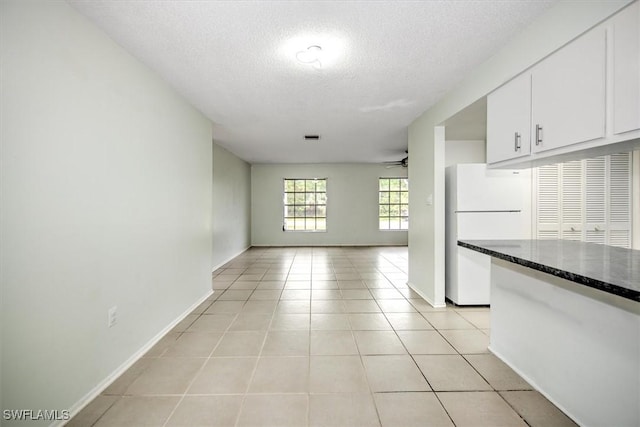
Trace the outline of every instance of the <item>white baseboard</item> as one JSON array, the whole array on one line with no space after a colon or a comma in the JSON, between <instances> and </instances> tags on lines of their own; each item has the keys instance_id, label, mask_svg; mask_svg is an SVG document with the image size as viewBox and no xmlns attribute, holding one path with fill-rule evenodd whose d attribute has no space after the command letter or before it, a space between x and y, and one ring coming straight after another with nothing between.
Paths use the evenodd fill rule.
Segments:
<instances>
[{"instance_id":1,"label":"white baseboard","mask_svg":"<svg viewBox=\"0 0 640 427\"><path fill-rule=\"evenodd\" d=\"M238 256L242 254L251 248L251 245L250 245L231 256L227 258L223 261L219 263L215 266L212 268L212 272L215 271L223 266Z\"/></svg>"},{"instance_id":2,"label":"white baseboard","mask_svg":"<svg viewBox=\"0 0 640 427\"><path fill-rule=\"evenodd\" d=\"M446 303L438 304L436 304L421 291L414 285L412 283L408 282L407 281L407 285L422 298L431 305L435 308L441 308L446 307Z\"/></svg>"},{"instance_id":3,"label":"white baseboard","mask_svg":"<svg viewBox=\"0 0 640 427\"><path fill-rule=\"evenodd\" d=\"M156 335L110 374L70 408L69 411L72 419L77 414L109 386L128 369L145 354L167 334L171 330L196 308L211 296L213 295L213 291L210 291L200 298L190 307ZM69 420L63 421L56 421L49 426L52 427L64 426Z\"/></svg>"}]
</instances>

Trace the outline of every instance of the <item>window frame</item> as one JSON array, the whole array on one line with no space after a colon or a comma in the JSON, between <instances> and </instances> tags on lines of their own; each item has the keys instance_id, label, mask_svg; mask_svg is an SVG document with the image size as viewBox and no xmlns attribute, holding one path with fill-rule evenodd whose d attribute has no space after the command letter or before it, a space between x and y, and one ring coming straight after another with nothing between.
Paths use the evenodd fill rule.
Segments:
<instances>
[{"instance_id":1,"label":"window frame","mask_svg":"<svg viewBox=\"0 0 640 427\"><path fill-rule=\"evenodd\" d=\"M327 194L328 178L283 178L283 232L307 232L318 233L327 232L327 204L328 198ZM317 191L317 183L324 180L324 191ZM309 180L315 183L312 191L307 187ZM309 219L313 220L314 228L308 228L307 225ZM288 190L287 182L293 182L293 191ZM303 228L296 228L301 218L304 224ZM313 194L313 203L308 202L309 194ZM318 203L318 194L322 195L323 203ZM318 207L322 208L324 215L318 215ZM313 208L314 215L308 215L309 208ZM304 189L299 188L300 181L304 181ZM318 228L319 221L324 224L324 228ZM290 220L293 224L293 228L289 228ZM292 198L287 196L292 194ZM294 211L289 211L290 207ZM298 213L303 214L298 217ZM300 203L303 199L304 203Z\"/></svg>"},{"instance_id":2,"label":"window frame","mask_svg":"<svg viewBox=\"0 0 640 427\"><path fill-rule=\"evenodd\" d=\"M391 177L378 177L378 231L408 231L409 227L409 182L408 177L396 176ZM387 180L387 188L383 189L382 180ZM381 225L386 218L387 224L387 228L382 228ZM392 180L398 180L397 184L392 187ZM386 215L383 215L383 211L386 206ZM394 227L392 221L397 221Z\"/></svg>"}]
</instances>

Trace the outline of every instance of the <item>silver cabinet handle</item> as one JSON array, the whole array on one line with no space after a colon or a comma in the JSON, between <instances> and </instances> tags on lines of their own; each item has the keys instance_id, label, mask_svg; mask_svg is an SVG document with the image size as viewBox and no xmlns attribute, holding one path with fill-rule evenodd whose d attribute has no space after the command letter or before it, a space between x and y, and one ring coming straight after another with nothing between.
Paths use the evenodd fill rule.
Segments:
<instances>
[{"instance_id":1,"label":"silver cabinet handle","mask_svg":"<svg viewBox=\"0 0 640 427\"><path fill-rule=\"evenodd\" d=\"M520 133L516 132L515 131L514 144L514 151L519 151L521 147L521 137Z\"/></svg>"},{"instance_id":2,"label":"silver cabinet handle","mask_svg":"<svg viewBox=\"0 0 640 427\"><path fill-rule=\"evenodd\" d=\"M540 145L542 143L543 139L543 127L540 125L536 125L536 145Z\"/></svg>"}]
</instances>

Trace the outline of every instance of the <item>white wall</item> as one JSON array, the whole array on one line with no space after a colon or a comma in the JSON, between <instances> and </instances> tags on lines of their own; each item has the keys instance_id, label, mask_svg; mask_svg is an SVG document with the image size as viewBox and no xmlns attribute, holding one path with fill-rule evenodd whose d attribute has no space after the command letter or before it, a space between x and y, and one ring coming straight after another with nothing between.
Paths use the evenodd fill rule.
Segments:
<instances>
[{"instance_id":1,"label":"white wall","mask_svg":"<svg viewBox=\"0 0 640 427\"><path fill-rule=\"evenodd\" d=\"M380 231L378 221L378 177L404 177L407 173L405 168L387 168L383 165L369 164L339 164L275 165L261 164L252 166L252 242L254 246L311 245L407 245L407 231ZM327 178L327 232L283 232L283 178ZM413 195L410 182L410 202Z\"/></svg>"},{"instance_id":2,"label":"white wall","mask_svg":"<svg viewBox=\"0 0 640 427\"><path fill-rule=\"evenodd\" d=\"M466 163L486 163L486 145L484 140L446 140L445 145L445 167L457 164Z\"/></svg>"},{"instance_id":3,"label":"white wall","mask_svg":"<svg viewBox=\"0 0 640 427\"><path fill-rule=\"evenodd\" d=\"M408 174L412 184L413 202L410 207L411 226L409 232L409 284L434 305L440 306L444 304L444 188L445 146L444 130L441 124L446 120L587 30L605 19L627 4L631 0L613 0L588 2L560 2L506 45L502 50L480 66L467 78L435 105L415 120L409 127L409 148L412 164ZM422 202L416 203L416 195L433 195L433 204Z\"/></svg>"},{"instance_id":4,"label":"white wall","mask_svg":"<svg viewBox=\"0 0 640 427\"><path fill-rule=\"evenodd\" d=\"M213 150L213 215L212 222L213 244L213 253L212 264L214 270L250 247L251 243L251 165L214 143Z\"/></svg>"},{"instance_id":5,"label":"white wall","mask_svg":"<svg viewBox=\"0 0 640 427\"><path fill-rule=\"evenodd\" d=\"M158 78L63 1L0 1L2 70L1 126L1 248L2 407L10 409L71 409L197 301L211 293L212 139L211 123ZM107 329L107 310L118 306L118 324Z\"/></svg>"}]
</instances>

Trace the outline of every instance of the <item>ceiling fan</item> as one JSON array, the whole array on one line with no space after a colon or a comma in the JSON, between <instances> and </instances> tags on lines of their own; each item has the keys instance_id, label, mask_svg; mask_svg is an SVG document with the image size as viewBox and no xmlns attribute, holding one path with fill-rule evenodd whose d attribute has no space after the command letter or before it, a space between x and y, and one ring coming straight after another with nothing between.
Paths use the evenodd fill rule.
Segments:
<instances>
[{"instance_id":1,"label":"ceiling fan","mask_svg":"<svg viewBox=\"0 0 640 427\"><path fill-rule=\"evenodd\" d=\"M403 167L405 168L408 167L409 163L408 150L404 150L407 155L407 156L400 160L396 161L390 161L384 162L382 163L387 165L386 168Z\"/></svg>"}]
</instances>

